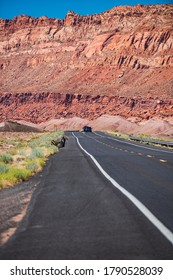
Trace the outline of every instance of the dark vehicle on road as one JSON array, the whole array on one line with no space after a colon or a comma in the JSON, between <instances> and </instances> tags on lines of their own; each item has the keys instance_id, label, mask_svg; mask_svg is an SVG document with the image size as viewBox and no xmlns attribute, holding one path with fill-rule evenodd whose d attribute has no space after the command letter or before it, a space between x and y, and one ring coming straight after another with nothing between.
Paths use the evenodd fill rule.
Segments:
<instances>
[{"instance_id":1,"label":"dark vehicle on road","mask_svg":"<svg viewBox=\"0 0 173 280\"><path fill-rule=\"evenodd\" d=\"M92 128L88 126L84 126L82 130L82 132L92 132Z\"/></svg>"}]
</instances>

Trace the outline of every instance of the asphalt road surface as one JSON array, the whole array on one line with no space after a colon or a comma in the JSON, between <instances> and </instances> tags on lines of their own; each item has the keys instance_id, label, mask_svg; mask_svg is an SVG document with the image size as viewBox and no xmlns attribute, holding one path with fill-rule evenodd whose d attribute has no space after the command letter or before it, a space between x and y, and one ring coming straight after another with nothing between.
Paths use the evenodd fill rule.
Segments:
<instances>
[{"instance_id":1,"label":"asphalt road surface","mask_svg":"<svg viewBox=\"0 0 173 280\"><path fill-rule=\"evenodd\" d=\"M69 132L65 147L52 157L43 172L42 181L33 195L27 214L16 232L0 250L0 259L97 259L173 259L173 245L171 244L173 228L173 151L158 148L118 139L101 133L91 133ZM119 190L112 182L116 183L124 191ZM106 179L105 174L109 175L111 180ZM139 207L135 205L137 200ZM143 213L143 208L147 214ZM97 167L101 166L102 170Z\"/></svg>"}]
</instances>

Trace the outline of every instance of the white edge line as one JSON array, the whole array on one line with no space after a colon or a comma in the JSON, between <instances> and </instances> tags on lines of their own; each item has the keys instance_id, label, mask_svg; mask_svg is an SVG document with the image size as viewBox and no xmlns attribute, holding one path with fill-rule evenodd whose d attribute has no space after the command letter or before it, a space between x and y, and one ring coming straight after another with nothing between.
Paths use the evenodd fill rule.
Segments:
<instances>
[{"instance_id":1,"label":"white edge line","mask_svg":"<svg viewBox=\"0 0 173 280\"><path fill-rule=\"evenodd\" d=\"M146 206L142 204L139 200L126 190L117 183L101 166L95 158L82 147L77 136L72 132L72 135L75 137L80 148L91 158L98 168L107 179L119 190L129 199L130 199L133 204L141 211L160 232L173 244L173 233L161 222L150 212Z\"/></svg>"},{"instance_id":2,"label":"white edge line","mask_svg":"<svg viewBox=\"0 0 173 280\"><path fill-rule=\"evenodd\" d=\"M131 145L145 149L151 150L159 152L170 153L168 154L173 154L173 152L169 151L161 150L162 149L157 149L146 147L131 143L128 141L128 143L126 139L126 141L122 141L118 139L113 138L113 136L111 137L109 137L105 135L106 136L101 136L97 133L94 132L95 134L101 137L105 137L114 141L116 141L130 145Z\"/></svg>"}]
</instances>

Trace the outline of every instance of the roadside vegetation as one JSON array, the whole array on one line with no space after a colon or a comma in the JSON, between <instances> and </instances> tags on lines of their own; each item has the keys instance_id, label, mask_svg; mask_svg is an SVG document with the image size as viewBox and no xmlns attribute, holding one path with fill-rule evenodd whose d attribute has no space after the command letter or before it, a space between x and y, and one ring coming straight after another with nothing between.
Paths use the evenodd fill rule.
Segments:
<instances>
[{"instance_id":1,"label":"roadside vegetation","mask_svg":"<svg viewBox=\"0 0 173 280\"><path fill-rule=\"evenodd\" d=\"M170 138L170 136L168 140L168 138L163 136L163 137L149 135L147 134L133 134L130 136L138 137L142 139L154 140L165 141L172 142L173 140L173 138ZM120 138L128 139L129 138L129 134L122 133L117 131L118 130L112 130L110 131L104 131L108 134L113 135L111 136L116 136Z\"/></svg>"},{"instance_id":2,"label":"roadside vegetation","mask_svg":"<svg viewBox=\"0 0 173 280\"><path fill-rule=\"evenodd\" d=\"M173 138L169 137L169 138L162 136L164 137L159 136L161 137L157 136L153 136L146 134L139 134L135 135L132 135L138 137L142 139L155 140L161 141L165 141L172 142L173 140Z\"/></svg>"},{"instance_id":3,"label":"roadside vegetation","mask_svg":"<svg viewBox=\"0 0 173 280\"><path fill-rule=\"evenodd\" d=\"M124 134L119 132L115 130L111 130L113 131L106 131L107 134L121 138L126 139L130 138L129 137L129 135L128 134Z\"/></svg>"},{"instance_id":4,"label":"roadside vegetation","mask_svg":"<svg viewBox=\"0 0 173 280\"><path fill-rule=\"evenodd\" d=\"M163 141L173 142L173 138L165 139L167 138L161 137L153 136L145 134L135 134L131 135L131 136L143 139L144 140L148 141L147 143L148 145L157 146L161 147L163 145L152 142L153 140L157 141L161 141L165 142ZM106 131L107 134L113 136L114 136L124 139L130 139L130 135L121 133L115 130L111 130L113 131ZM173 149L172 147L169 147L169 149Z\"/></svg>"},{"instance_id":5,"label":"roadside vegetation","mask_svg":"<svg viewBox=\"0 0 173 280\"><path fill-rule=\"evenodd\" d=\"M55 153L59 149L50 143L52 142L50 141L60 139L63 134L63 131L54 131L56 132L32 133L27 133L1 132L0 135L0 189L13 185L19 182L27 179L31 176L40 171L45 164L46 161L49 156Z\"/></svg>"}]
</instances>

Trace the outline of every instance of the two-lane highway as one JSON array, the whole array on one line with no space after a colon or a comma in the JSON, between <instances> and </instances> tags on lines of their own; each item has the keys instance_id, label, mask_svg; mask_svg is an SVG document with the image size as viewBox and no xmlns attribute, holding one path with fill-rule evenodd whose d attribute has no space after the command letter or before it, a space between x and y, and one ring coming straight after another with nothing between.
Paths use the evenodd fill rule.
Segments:
<instances>
[{"instance_id":1,"label":"two-lane highway","mask_svg":"<svg viewBox=\"0 0 173 280\"><path fill-rule=\"evenodd\" d=\"M172 153L167 150L163 151L159 149L147 150L146 146L141 148L126 141L107 136L103 134L72 132L67 132L68 139L64 148L51 157L42 173L42 179L40 184L33 196L27 213L15 234L0 250L0 259L120 259L173 259L173 247L171 243L173 222L172 216L173 210L172 204L173 190Z\"/></svg>"},{"instance_id":2,"label":"two-lane highway","mask_svg":"<svg viewBox=\"0 0 173 280\"><path fill-rule=\"evenodd\" d=\"M95 133L91 133L81 136L81 132L73 134L78 137L83 148L93 156L101 166L112 178L133 195L149 209L161 222L173 232L173 150L144 145L110 136L99 132Z\"/></svg>"}]
</instances>

